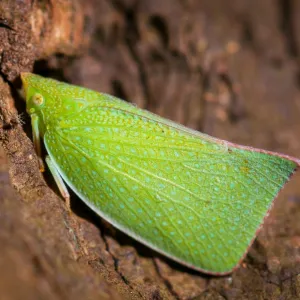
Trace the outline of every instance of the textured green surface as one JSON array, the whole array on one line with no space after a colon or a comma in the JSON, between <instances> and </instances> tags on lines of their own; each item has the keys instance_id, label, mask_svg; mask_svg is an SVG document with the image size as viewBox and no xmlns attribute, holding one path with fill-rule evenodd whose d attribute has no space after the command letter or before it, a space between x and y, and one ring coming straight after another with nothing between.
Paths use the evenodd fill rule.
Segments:
<instances>
[{"instance_id":1,"label":"textured green surface","mask_svg":"<svg viewBox=\"0 0 300 300\"><path fill-rule=\"evenodd\" d=\"M39 133L43 138L48 153L66 182L91 208L118 228L153 248L185 264L210 273L228 273L236 266L247 250L275 197L296 167L297 161L251 149L245 149L200 133L166 120L108 95L26 73L22 77L26 94L28 113L39 118ZM37 96L41 94L43 103L39 105L34 102Z\"/></svg>"}]
</instances>

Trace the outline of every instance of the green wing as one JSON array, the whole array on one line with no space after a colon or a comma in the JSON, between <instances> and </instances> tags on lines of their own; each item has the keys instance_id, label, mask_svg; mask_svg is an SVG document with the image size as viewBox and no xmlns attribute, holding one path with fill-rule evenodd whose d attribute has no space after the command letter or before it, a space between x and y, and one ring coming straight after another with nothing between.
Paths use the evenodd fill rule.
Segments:
<instances>
[{"instance_id":1,"label":"green wing","mask_svg":"<svg viewBox=\"0 0 300 300\"><path fill-rule=\"evenodd\" d=\"M238 148L233 145L207 136L171 122L109 96L103 95L101 101L90 102L79 113L66 116L45 133L45 145L65 181L97 213L117 227L143 243L190 267L210 273L219 274L230 272L242 258L253 239L271 205L274 198L297 166L295 162L279 156L248 149Z\"/></svg>"}]
</instances>

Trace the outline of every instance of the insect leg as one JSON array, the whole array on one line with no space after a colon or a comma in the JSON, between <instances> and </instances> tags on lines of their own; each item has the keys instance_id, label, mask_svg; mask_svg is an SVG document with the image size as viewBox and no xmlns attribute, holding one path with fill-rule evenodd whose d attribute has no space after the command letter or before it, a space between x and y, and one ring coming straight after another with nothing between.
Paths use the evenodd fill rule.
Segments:
<instances>
[{"instance_id":1,"label":"insect leg","mask_svg":"<svg viewBox=\"0 0 300 300\"><path fill-rule=\"evenodd\" d=\"M44 166L42 158L41 149L41 141L39 132L38 121L38 116L35 114L34 113L31 117L32 132L33 138L34 147L38 157L39 163L39 167L41 172L44 172Z\"/></svg>"},{"instance_id":2,"label":"insect leg","mask_svg":"<svg viewBox=\"0 0 300 300\"><path fill-rule=\"evenodd\" d=\"M70 204L70 196L66 186L55 165L51 159L50 156L46 156L46 162L53 177L56 183L61 194L65 200L66 204L68 210L71 211Z\"/></svg>"}]
</instances>

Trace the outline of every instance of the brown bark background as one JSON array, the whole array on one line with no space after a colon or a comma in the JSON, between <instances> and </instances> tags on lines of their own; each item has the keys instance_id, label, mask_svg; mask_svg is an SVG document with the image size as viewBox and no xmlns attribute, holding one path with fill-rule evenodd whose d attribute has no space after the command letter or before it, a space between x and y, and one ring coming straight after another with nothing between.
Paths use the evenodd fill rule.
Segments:
<instances>
[{"instance_id":1,"label":"brown bark background","mask_svg":"<svg viewBox=\"0 0 300 300\"><path fill-rule=\"evenodd\" d=\"M31 0L15 1L1 0L0 5L0 269L0 299L236 299L300 299L300 174L296 175L280 194L266 223L241 266L232 275L220 278L205 276L174 263L145 247L113 228L87 209L79 199L72 195L72 214L68 214L49 173L45 174L46 182L40 172L30 138L30 125L24 104L18 92L20 86L19 77L20 71L29 71L116 95L166 117L219 138L300 157L300 2L296 0L110 0Z\"/></svg>"}]
</instances>

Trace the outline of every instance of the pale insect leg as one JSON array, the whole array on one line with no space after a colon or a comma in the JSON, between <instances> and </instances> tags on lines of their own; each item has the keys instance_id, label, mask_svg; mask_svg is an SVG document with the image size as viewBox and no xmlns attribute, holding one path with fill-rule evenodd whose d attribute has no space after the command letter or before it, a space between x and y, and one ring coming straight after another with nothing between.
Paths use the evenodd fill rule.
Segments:
<instances>
[{"instance_id":1,"label":"pale insect leg","mask_svg":"<svg viewBox=\"0 0 300 300\"><path fill-rule=\"evenodd\" d=\"M41 142L38 125L38 116L35 114L34 113L31 117L32 133L33 137L33 141L36 153L37 153L39 164L39 168L41 172L44 172L45 168L44 167L43 161L41 155Z\"/></svg>"},{"instance_id":2,"label":"pale insect leg","mask_svg":"<svg viewBox=\"0 0 300 300\"><path fill-rule=\"evenodd\" d=\"M70 204L70 196L66 186L55 165L51 159L50 156L46 156L46 162L53 177L56 183L61 194L65 200L66 204L68 210L71 211Z\"/></svg>"}]
</instances>

